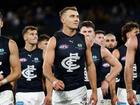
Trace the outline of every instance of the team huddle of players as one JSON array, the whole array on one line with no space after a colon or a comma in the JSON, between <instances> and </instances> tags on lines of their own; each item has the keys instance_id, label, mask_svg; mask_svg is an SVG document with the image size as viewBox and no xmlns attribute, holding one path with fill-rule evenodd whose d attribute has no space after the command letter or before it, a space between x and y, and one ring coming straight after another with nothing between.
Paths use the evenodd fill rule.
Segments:
<instances>
[{"instance_id":1,"label":"team huddle of players","mask_svg":"<svg viewBox=\"0 0 140 105\"><path fill-rule=\"evenodd\" d=\"M66 105L131 105L135 105L140 103L140 60L139 62L140 56L140 31L139 24L136 22L130 21L123 25L121 29L122 38L125 43L118 47L116 37L113 33L106 33L102 30L95 30L95 26L93 22L89 21L84 21L80 22L79 18L79 14L76 7L66 7L59 12L61 23L62 21L62 29L55 33L51 38L46 35L40 35L38 38L38 28L34 26L26 26L22 31L22 33L25 44L24 48L18 49L16 42L13 40L5 37L1 35L0 38L0 105ZM1 13L0 15L0 26L2 29L3 23L3 18Z\"/></svg>"}]
</instances>

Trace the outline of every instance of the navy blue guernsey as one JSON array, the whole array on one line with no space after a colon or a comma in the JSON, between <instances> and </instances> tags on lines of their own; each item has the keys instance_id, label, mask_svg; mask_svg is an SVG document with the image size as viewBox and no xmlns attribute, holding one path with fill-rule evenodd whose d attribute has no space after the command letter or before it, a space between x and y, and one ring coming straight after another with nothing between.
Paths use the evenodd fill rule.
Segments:
<instances>
[{"instance_id":1,"label":"navy blue guernsey","mask_svg":"<svg viewBox=\"0 0 140 105\"><path fill-rule=\"evenodd\" d=\"M20 58L22 73L21 78L17 80L16 91L17 92L36 92L43 91L42 77L43 71L42 67L43 63L43 51L40 49L36 48L36 49L32 51L27 51L24 47L22 50L21 48L20 54Z\"/></svg>"},{"instance_id":2,"label":"navy blue guernsey","mask_svg":"<svg viewBox=\"0 0 140 105\"><path fill-rule=\"evenodd\" d=\"M95 43L94 44L92 47L92 55L94 63L96 68L97 76L97 88L101 87L101 79L100 76L101 78L101 73L100 72L102 63L101 50L101 46ZM91 89L91 87L88 79L86 76L85 81L85 82L87 89ZM84 75L87 76L87 75L88 74Z\"/></svg>"},{"instance_id":3,"label":"navy blue guernsey","mask_svg":"<svg viewBox=\"0 0 140 105\"><path fill-rule=\"evenodd\" d=\"M54 64L54 73L56 78L62 80L64 82L65 86L64 91L67 91L75 89L85 85L84 83L84 79L85 55L85 48L86 50L85 40L83 35L79 33L77 33L71 37L67 35L66 35L62 32L57 32L54 36L56 39L55 57Z\"/></svg>"},{"instance_id":4,"label":"navy blue guernsey","mask_svg":"<svg viewBox=\"0 0 140 105\"><path fill-rule=\"evenodd\" d=\"M10 58L9 44L9 39L5 37L1 36L0 37L0 75L1 73L4 77L4 78L8 76L10 73L11 72L10 67L9 56ZM11 87L10 83L7 83L7 84L0 86L0 92L4 91L5 90L12 90L12 85Z\"/></svg>"},{"instance_id":5,"label":"navy blue guernsey","mask_svg":"<svg viewBox=\"0 0 140 105\"><path fill-rule=\"evenodd\" d=\"M137 35L138 44L136 52L135 60L137 68L137 77L135 86L137 94L140 94L140 34Z\"/></svg>"},{"instance_id":6,"label":"navy blue guernsey","mask_svg":"<svg viewBox=\"0 0 140 105\"><path fill-rule=\"evenodd\" d=\"M120 63L121 63L123 68L122 69L119 75L119 78L120 80L118 84L118 87L122 88L126 88L124 78L124 68L126 59L126 55L127 47L124 45L122 45L122 46L118 48L120 57L119 58ZM136 81L135 83L137 77L136 64L134 64L133 67L133 86L135 86L135 85ZM135 90L135 87L134 88Z\"/></svg>"}]
</instances>

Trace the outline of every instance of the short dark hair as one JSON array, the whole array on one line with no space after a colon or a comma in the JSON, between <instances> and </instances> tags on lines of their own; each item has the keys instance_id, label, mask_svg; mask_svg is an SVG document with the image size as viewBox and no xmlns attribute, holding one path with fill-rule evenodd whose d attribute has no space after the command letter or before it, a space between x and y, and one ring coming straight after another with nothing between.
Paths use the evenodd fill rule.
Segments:
<instances>
[{"instance_id":1,"label":"short dark hair","mask_svg":"<svg viewBox=\"0 0 140 105\"><path fill-rule=\"evenodd\" d=\"M46 34L41 34L38 39L38 43L39 42L46 40L48 41L50 38L51 37Z\"/></svg>"},{"instance_id":2,"label":"short dark hair","mask_svg":"<svg viewBox=\"0 0 140 105\"><path fill-rule=\"evenodd\" d=\"M62 9L59 13L60 18L66 11L70 10L77 11L77 8L74 6L70 7L66 7Z\"/></svg>"},{"instance_id":3,"label":"short dark hair","mask_svg":"<svg viewBox=\"0 0 140 105\"><path fill-rule=\"evenodd\" d=\"M130 32L131 31L135 28L138 28L139 30L139 24L136 22L131 21L129 22L128 22L124 25L123 25L121 29L122 38L125 42L127 40L126 33Z\"/></svg>"},{"instance_id":4,"label":"short dark hair","mask_svg":"<svg viewBox=\"0 0 140 105\"><path fill-rule=\"evenodd\" d=\"M80 29L85 26L86 27L92 27L95 31L95 26L93 22L91 21L85 21L81 22L81 24L79 26Z\"/></svg>"},{"instance_id":5,"label":"short dark hair","mask_svg":"<svg viewBox=\"0 0 140 105\"><path fill-rule=\"evenodd\" d=\"M29 30L37 30L38 32L38 28L34 26L26 26L22 31L22 35L23 35Z\"/></svg>"},{"instance_id":6,"label":"short dark hair","mask_svg":"<svg viewBox=\"0 0 140 105\"><path fill-rule=\"evenodd\" d=\"M104 34L105 36L105 31L101 30L97 30L96 29L95 34Z\"/></svg>"},{"instance_id":7,"label":"short dark hair","mask_svg":"<svg viewBox=\"0 0 140 105\"><path fill-rule=\"evenodd\" d=\"M4 18L3 17L2 13L0 11L0 19Z\"/></svg>"}]
</instances>

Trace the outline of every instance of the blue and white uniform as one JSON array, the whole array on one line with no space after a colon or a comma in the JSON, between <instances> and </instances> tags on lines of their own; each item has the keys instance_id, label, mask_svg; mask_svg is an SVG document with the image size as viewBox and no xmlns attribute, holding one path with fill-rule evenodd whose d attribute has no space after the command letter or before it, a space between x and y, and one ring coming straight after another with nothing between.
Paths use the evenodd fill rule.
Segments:
<instances>
[{"instance_id":1,"label":"blue and white uniform","mask_svg":"<svg viewBox=\"0 0 140 105\"><path fill-rule=\"evenodd\" d=\"M55 58L54 63L54 74L56 78L63 81L65 85L64 91L59 91L53 90L53 94L52 99L53 105L75 105L73 104L80 105L84 105L84 104L86 101L86 93L87 93L85 85L84 80L85 54L86 48L84 36L82 34L78 33L70 37L71 36L66 35L62 32L57 32L54 37L56 38Z\"/></svg>"},{"instance_id":2,"label":"blue and white uniform","mask_svg":"<svg viewBox=\"0 0 140 105\"><path fill-rule=\"evenodd\" d=\"M42 77L43 79L43 71L42 67L43 63L43 51L40 49L36 48L36 49L32 51L27 51L24 47L20 52L20 59L22 71L21 79L20 77L17 81L16 88L16 105L22 105L21 103L23 103L23 105L38 105L42 105L45 97L43 90Z\"/></svg>"},{"instance_id":3,"label":"blue and white uniform","mask_svg":"<svg viewBox=\"0 0 140 105\"><path fill-rule=\"evenodd\" d=\"M97 105L99 105L103 104L103 96L101 88L101 78L102 76L101 71L102 63L101 50L101 46L95 43L94 44L92 47L92 55L94 63L96 68L97 78L97 94L98 98ZM92 95L91 87L88 79L86 69L85 71L85 83L88 90L87 91L87 101L89 104L90 105L89 101L90 99L91 93Z\"/></svg>"}]
</instances>

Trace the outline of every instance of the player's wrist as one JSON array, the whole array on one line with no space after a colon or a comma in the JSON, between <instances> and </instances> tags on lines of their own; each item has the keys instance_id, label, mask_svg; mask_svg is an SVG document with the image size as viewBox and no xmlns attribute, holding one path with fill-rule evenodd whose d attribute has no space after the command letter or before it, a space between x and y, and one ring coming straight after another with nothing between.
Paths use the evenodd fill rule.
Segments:
<instances>
[{"instance_id":1,"label":"player's wrist","mask_svg":"<svg viewBox=\"0 0 140 105\"><path fill-rule=\"evenodd\" d=\"M50 78L49 81L53 84L54 81L56 81L58 80L54 77Z\"/></svg>"},{"instance_id":2,"label":"player's wrist","mask_svg":"<svg viewBox=\"0 0 140 105\"><path fill-rule=\"evenodd\" d=\"M92 93L97 95L97 89L93 89L92 92Z\"/></svg>"},{"instance_id":3,"label":"player's wrist","mask_svg":"<svg viewBox=\"0 0 140 105\"><path fill-rule=\"evenodd\" d=\"M46 97L52 97L52 93L47 93L48 94L44 96Z\"/></svg>"},{"instance_id":4,"label":"player's wrist","mask_svg":"<svg viewBox=\"0 0 140 105\"><path fill-rule=\"evenodd\" d=\"M103 80L109 84L109 80L106 78Z\"/></svg>"},{"instance_id":5,"label":"player's wrist","mask_svg":"<svg viewBox=\"0 0 140 105\"><path fill-rule=\"evenodd\" d=\"M127 89L127 93L128 93L134 90L132 89Z\"/></svg>"},{"instance_id":6,"label":"player's wrist","mask_svg":"<svg viewBox=\"0 0 140 105\"><path fill-rule=\"evenodd\" d=\"M115 103L115 102L119 101L118 100L117 96L115 96L110 100Z\"/></svg>"}]
</instances>

